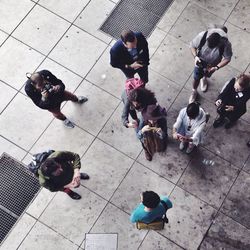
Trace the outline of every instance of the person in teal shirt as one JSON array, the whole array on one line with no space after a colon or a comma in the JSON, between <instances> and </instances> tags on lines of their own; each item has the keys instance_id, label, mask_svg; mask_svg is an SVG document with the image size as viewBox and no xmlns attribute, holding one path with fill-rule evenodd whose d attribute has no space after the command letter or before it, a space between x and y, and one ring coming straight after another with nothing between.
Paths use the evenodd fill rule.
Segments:
<instances>
[{"instance_id":1,"label":"person in teal shirt","mask_svg":"<svg viewBox=\"0 0 250 250\"><path fill-rule=\"evenodd\" d=\"M146 191L141 194L141 202L134 210L131 215L130 220L132 223L141 222L148 224L156 220L157 219L162 218L166 212L166 210L164 206L161 202L161 200L165 202L169 210L173 206L171 201L165 196L161 196L161 197L156 193L152 191Z\"/></svg>"}]
</instances>

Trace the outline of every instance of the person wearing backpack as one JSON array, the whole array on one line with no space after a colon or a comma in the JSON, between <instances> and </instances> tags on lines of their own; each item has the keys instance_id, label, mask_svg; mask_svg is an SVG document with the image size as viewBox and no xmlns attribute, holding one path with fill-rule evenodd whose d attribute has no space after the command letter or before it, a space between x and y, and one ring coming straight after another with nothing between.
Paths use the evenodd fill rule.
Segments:
<instances>
[{"instance_id":1,"label":"person wearing backpack","mask_svg":"<svg viewBox=\"0 0 250 250\"><path fill-rule=\"evenodd\" d=\"M42 109L50 111L56 119L62 120L64 125L69 128L74 128L74 124L61 112L60 108L63 101L67 101L69 100L76 103L81 104L87 101L89 98L82 96L78 96L78 97L74 94L70 92L65 90L65 86L62 81L55 76L48 70L43 70L33 73L27 73L26 75L28 79L25 84L25 90L26 94L30 97L35 105Z\"/></svg>"},{"instance_id":2,"label":"person wearing backpack","mask_svg":"<svg viewBox=\"0 0 250 250\"><path fill-rule=\"evenodd\" d=\"M130 220L132 223L143 223L148 224L149 228L150 227L150 223L157 221L162 221L164 216L164 222L167 223L168 221L167 217L165 216L168 209L172 208L173 206L171 201L165 196L161 196L161 197L156 193L153 191L144 191L140 196L141 202L133 211L130 217ZM137 224L137 228L138 228L138 224Z\"/></svg>"},{"instance_id":3,"label":"person wearing backpack","mask_svg":"<svg viewBox=\"0 0 250 250\"><path fill-rule=\"evenodd\" d=\"M90 177L85 173L80 173L81 164L79 155L75 153L67 151L56 151L49 155L47 159L43 162L38 170L38 176L40 185L47 189L49 189L51 192L62 191L68 194L71 198L76 200L81 199L81 196L77 193L71 190L72 188L76 188L80 186L80 180L83 179L87 180Z\"/></svg>"},{"instance_id":4,"label":"person wearing backpack","mask_svg":"<svg viewBox=\"0 0 250 250\"><path fill-rule=\"evenodd\" d=\"M195 63L194 72L194 76L192 93L189 99L189 104L195 101L197 97L198 93L197 89L201 80L201 91L206 92L208 85L207 78L211 77L213 73L226 65L230 62L232 55L232 48L231 44L228 39L227 34L227 29L225 26L221 28L213 28L206 31L201 32L191 41L190 46L191 52L194 57L194 65Z\"/></svg>"}]
</instances>

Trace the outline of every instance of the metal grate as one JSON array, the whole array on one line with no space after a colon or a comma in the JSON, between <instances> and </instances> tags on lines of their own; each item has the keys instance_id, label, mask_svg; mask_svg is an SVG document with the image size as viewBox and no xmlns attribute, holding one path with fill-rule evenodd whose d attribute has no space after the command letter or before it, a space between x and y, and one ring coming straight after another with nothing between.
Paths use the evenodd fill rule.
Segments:
<instances>
[{"instance_id":1,"label":"metal grate","mask_svg":"<svg viewBox=\"0 0 250 250\"><path fill-rule=\"evenodd\" d=\"M0 243L7 234L18 218L23 212L40 189L39 181L29 171L24 165L6 154L3 154L0 159L0 211L1 221L0 229L1 233L0 237Z\"/></svg>"},{"instance_id":2,"label":"metal grate","mask_svg":"<svg viewBox=\"0 0 250 250\"><path fill-rule=\"evenodd\" d=\"M136 31L140 31L147 37L148 37L162 16L174 0L121 0L117 5L109 16L105 21L101 27L100 30L110 35L116 39L119 39L120 35L122 31L128 29Z\"/></svg>"}]
</instances>

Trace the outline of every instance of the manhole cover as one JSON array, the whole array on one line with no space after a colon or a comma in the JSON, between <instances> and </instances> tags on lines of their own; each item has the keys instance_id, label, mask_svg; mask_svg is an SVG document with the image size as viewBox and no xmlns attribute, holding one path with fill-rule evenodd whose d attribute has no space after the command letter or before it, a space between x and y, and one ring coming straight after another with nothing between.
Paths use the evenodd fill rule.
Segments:
<instances>
[{"instance_id":1,"label":"manhole cover","mask_svg":"<svg viewBox=\"0 0 250 250\"><path fill-rule=\"evenodd\" d=\"M129 29L135 31L140 31L147 37L148 37L162 16L174 0L121 0L117 5L109 16L105 21L101 27L100 30L110 35L116 39L119 39L121 34L122 30L125 30Z\"/></svg>"},{"instance_id":2,"label":"manhole cover","mask_svg":"<svg viewBox=\"0 0 250 250\"><path fill-rule=\"evenodd\" d=\"M0 229L0 244L23 212L37 193L39 191L40 187L38 180L34 177L24 165L10 156L4 153L0 158L0 222L1 220Z\"/></svg>"}]
</instances>

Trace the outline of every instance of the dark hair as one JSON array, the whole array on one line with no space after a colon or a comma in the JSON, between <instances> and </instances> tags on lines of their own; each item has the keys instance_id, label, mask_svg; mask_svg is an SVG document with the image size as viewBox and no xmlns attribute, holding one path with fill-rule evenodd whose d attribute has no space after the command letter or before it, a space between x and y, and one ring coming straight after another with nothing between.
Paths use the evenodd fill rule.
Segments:
<instances>
[{"instance_id":1,"label":"dark hair","mask_svg":"<svg viewBox=\"0 0 250 250\"><path fill-rule=\"evenodd\" d=\"M187 107L186 111L189 118L190 117L192 119L196 118L199 114L199 109L200 111L199 106L201 105L197 102L192 102L194 103L190 103Z\"/></svg>"},{"instance_id":2,"label":"dark hair","mask_svg":"<svg viewBox=\"0 0 250 250\"><path fill-rule=\"evenodd\" d=\"M208 47L210 48L214 48L219 45L221 36L217 33L215 32L216 33L212 33L207 39Z\"/></svg>"},{"instance_id":3,"label":"dark hair","mask_svg":"<svg viewBox=\"0 0 250 250\"><path fill-rule=\"evenodd\" d=\"M133 31L129 30L124 30L123 32L122 30L121 36L121 40L124 41L122 42L126 44L126 42L134 42L134 41L136 37Z\"/></svg>"},{"instance_id":4,"label":"dark hair","mask_svg":"<svg viewBox=\"0 0 250 250\"><path fill-rule=\"evenodd\" d=\"M50 177L52 173L56 170L57 170L58 166L58 163L53 159L46 159L42 164L40 168L43 175L46 176Z\"/></svg>"},{"instance_id":5,"label":"dark hair","mask_svg":"<svg viewBox=\"0 0 250 250\"><path fill-rule=\"evenodd\" d=\"M44 79L42 75L38 72L34 72L36 73L33 73L29 75L28 74L30 73L26 73L27 78L30 79L33 84L36 85L44 81Z\"/></svg>"},{"instance_id":6,"label":"dark hair","mask_svg":"<svg viewBox=\"0 0 250 250\"><path fill-rule=\"evenodd\" d=\"M128 100L131 102L138 102L142 108L144 108L149 105L152 105L157 103L157 101L155 97L155 94L151 91L145 88L138 88L130 91L128 95Z\"/></svg>"},{"instance_id":7,"label":"dark hair","mask_svg":"<svg viewBox=\"0 0 250 250\"><path fill-rule=\"evenodd\" d=\"M160 201L160 198L158 194L152 191L146 191L142 193L142 202L145 207L150 208L155 208L159 205Z\"/></svg>"},{"instance_id":8,"label":"dark hair","mask_svg":"<svg viewBox=\"0 0 250 250\"><path fill-rule=\"evenodd\" d=\"M245 74L240 74L237 78L239 85L244 89L248 88L249 86L250 88L250 76Z\"/></svg>"}]
</instances>

